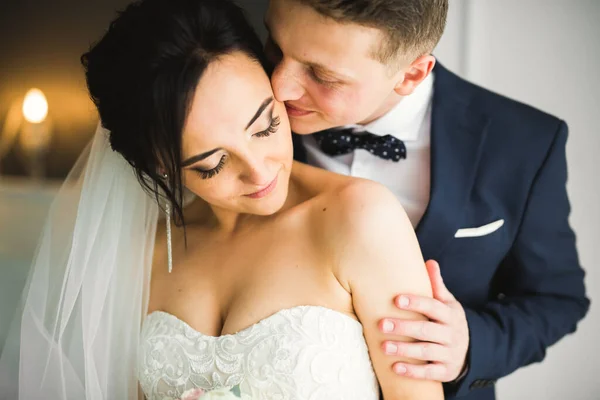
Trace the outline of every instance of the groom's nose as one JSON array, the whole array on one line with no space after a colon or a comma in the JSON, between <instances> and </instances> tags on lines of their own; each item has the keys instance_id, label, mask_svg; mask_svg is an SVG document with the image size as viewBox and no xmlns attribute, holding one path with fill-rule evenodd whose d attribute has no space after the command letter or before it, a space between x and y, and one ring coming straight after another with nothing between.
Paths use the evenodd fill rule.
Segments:
<instances>
[{"instance_id":1,"label":"groom's nose","mask_svg":"<svg viewBox=\"0 0 600 400\"><path fill-rule=\"evenodd\" d=\"M304 95L305 91L301 79L301 72L294 71L290 65L283 60L275 66L271 79L274 95L279 102L292 101L300 99Z\"/></svg>"}]
</instances>

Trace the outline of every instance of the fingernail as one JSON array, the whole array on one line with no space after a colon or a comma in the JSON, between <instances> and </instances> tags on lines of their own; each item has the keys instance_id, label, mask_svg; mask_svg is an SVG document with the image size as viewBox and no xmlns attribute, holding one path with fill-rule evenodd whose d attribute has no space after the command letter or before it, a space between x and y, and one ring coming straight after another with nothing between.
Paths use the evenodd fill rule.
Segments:
<instances>
[{"instance_id":1,"label":"fingernail","mask_svg":"<svg viewBox=\"0 0 600 400\"><path fill-rule=\"evenodd\" d=\"M397 374L404 374L408 371L407 370L405 366L401 364L398 364L394 366L394 369Z\"/></svg>"},{"instance_id":2,"label":"fingernail","mask_svg":"<svg viewBox=\"0 0 600 400\"><path fill-rule=\"evenodd\" d=\"M404 296L401 296L398 303L399 303L399 306L403 308L407 308L409 304L409 300L408 297Z\"/></svg>"},{"instance_id":3,"label":"fingernail","mask_svg":"<svg viewBox=\"0 0 600 400\"><path fill-rule=\"evenodd\" d=\"M396 354L398 349L397 345L396 345L393 343L386 343L385 348L386 353L391 354Z\"/></svg>"},{"instance_id":4,"label":"fingernail","mask_svg":"<svg viewBox=\"0 0 600 400\"><path fill-rule=\"evenodd\" d=\"M383 331L384 333L388 333L393 332L395 324L387 319L383 324Z\"/></svg>"}]
</instances>

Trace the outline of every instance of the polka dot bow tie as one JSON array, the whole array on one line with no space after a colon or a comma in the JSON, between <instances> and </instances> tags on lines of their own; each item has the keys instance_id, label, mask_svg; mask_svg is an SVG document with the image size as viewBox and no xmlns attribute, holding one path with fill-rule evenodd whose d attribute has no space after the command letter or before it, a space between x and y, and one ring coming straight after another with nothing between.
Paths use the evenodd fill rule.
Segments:
<instances>
[{"instance_id":1,"label":"polka dot bow tie","mask_svg":"<svg viewBox=\"0 0 600 400\"><path fill-rule=\"evenodd\" d=\"M327 154L333 156L346 154L358 149L364 149L381 158L395 162L406 158L406 148L404 142L390 135L380 136L366 132L354 133L352 129L331 129L315 133L314 136L322 151Z\"/></svg>"}]
</instances>

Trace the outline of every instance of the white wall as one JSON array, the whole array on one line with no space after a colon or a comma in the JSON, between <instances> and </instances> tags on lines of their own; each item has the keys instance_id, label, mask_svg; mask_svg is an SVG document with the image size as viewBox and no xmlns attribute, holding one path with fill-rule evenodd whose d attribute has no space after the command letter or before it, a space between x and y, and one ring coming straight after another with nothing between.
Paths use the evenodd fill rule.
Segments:
<instances>
[{"instance_id":1,"label":"white wall","mask_svg":"<svg viewBox=\"0 0 600 400\"><path fill-rule=\"evenodd\" d=\"M499 382L498 393L500 400L600 400L600 309L596 303L600 298L600 270L597 265L600 258L600 136L599 128L600 97L600 0L450 0L451 5L447 30L435 53L442 63L465 78L492 90L527 103L566 120L571 129L567 149L569 174L568 189L572 206L571 223L577 235L580 260L587 272L586 283L593 307L575 334L564 339L550 349L544 362L524 368Z\"/></svg>"}]
</instances>

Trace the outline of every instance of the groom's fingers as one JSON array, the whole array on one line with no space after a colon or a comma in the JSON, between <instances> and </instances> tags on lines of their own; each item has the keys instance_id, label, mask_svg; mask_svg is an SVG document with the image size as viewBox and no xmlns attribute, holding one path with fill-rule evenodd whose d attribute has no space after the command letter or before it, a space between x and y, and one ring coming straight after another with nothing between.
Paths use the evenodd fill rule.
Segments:
<instances>
[{"instance_id":1,"label":"groom's fingers","mask_svg":"<svg viewBox=\"0 0 600 400\"><path fill-rule=\"evenodd\" d=\"M454 296L452 294L446 287L444 283L442 278L439 264L434 260L428 260L425 265L432 285L433 293L433 297L443 302L449 302L455 300Z\"/></svg>"},{"instance_id":2,"label":"groom's fingers","mask_svg":"<svg viewBox=\"0 0 600 400\"><path fill-rule=\"evenodd\" d=\"M408 337L413 339L446 345L450 344L451 332L447 326L429 321L414 321L394 319L390 319L388 318L381 321L379 325L381 330L385 333L393 335Z\"/></svg>"},{"instance_id":3,"label":"groom's fingers","mask_svg":"<svg viewBox=\"0 0 600 400\"><path fill-rule=\"evenodd\" d=\"M442 363L446 363L451 361L451 356L449 348L434 343L420 342L411 343L403 342L394 342L388 341L383 344L384 351L387 355L396 356L418 360Z\"/></svg>"},{"instance_id":4,"label":"groom's fingers","mask_svg":"<svg viewBox=\"0 0 600 400\"><path fill-rule=\"evenodd\" d=\"M400 295L395 300L396 306L404 310L416 312L425 316L432 320L447 324L451 321L452 313L452 309L446 304L433 298L413 295Z\"/></svg>"},{"instance_id":5,"label":"groom's fingers","mask_svg":"<svg viewBox=\"0 0 600 400\"><path fill-rule=\"evenodd\" d=\"M397 363L393 365L393 370L399 375L417 379L422 379L443 382L449 381L448 377L447 368L442 364L433 363L424 365L417 365L402 363Z\"/></svg>"}]
</instances>

